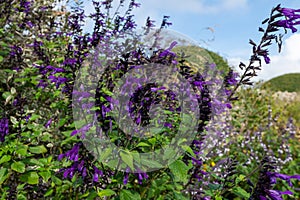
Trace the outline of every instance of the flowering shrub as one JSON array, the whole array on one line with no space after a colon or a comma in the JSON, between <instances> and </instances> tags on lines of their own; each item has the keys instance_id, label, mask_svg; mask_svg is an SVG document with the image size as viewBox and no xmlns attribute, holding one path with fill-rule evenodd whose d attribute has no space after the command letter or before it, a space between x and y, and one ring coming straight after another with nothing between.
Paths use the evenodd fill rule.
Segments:
<instances>
[{"instance_id":1,"label":"flowering shrub","mask_svg":"<svg viewBox=\"0 0 300 200\"><path fill-rule=\"evenodd\" d=\"M273 120L264 101L255 96L245 103L237 91L243 85L252 85L251 79L261 69L262 59L268 64L270 60L267 48L274 40L281 49L283 34L275 35L282 28L297 31L295 26L299 24L299 10L283 8L279 5L272 9L270 17L262 22L268 27L259 29L264 35L259 43L250 40L253 50L248 66L242 62L239 66L244 72L240 77L232 70L224 73L210 61L205 62L202 71L184 55L185 51L176 49L177 41L172 41L166 48L160 48L160 35L171 23L168 16L163 17L161 25L158 29L154 29L154 21L148 18L144 29L144 35L155 32L153 50L150 54L148 46L139 43L138 35L131 35L136 27L131 11L141 5L134 0L130 0L127 10L122 14L117 11L111 15L112 0L93 1L95 12L87 17L79 2L70 11L53 9L57 1L1 1L0 58L1 95L0 112L0 183L1 199L161 199L281 199L286 195L293 195L297 198L294 180L300 180L297 154L298 142L288 140L296 135L291 129L283 131L282 125L272 124ZM184 136L175 142L175 150L184 150L178 157L171 147L163 152L161 147L171 144L182 123L193 121L192 117L181 118L180 114L183 108L179 98L173 91L157 83L149 83L138 87L129 99L128 112L131 120L140 128L152 123L151 108L162 102L167 119L162 122L164 128L151 137L138 137L127 134L119 128L121 118L112 118L113 105L121 105L113 98L114 90L120 80L131 70L138 70L146 65L155 66L166 66L177 71L183 78L180 83L186 82L190 84L195 95L190 91L186 92L188 97L193 97L198 105L192 109L201 110L191 143L187 143ZM103 135L107 135L115 146L124 148L117 152L122 163L115 163L110 157L117 149L110 148L102 149L97 147L98 154L92 154L91 150L97 144L103 144ZM165 165L155 160L140 158L137 153L145 153L157 150L164 155ZM263 108L242 118L240 111L233 106L246 107L250 102ZM93 19L95 23L92 33L83 33L83 25L86 17ZM97 87L90 90L77 84L81 77L85 77L86 85L93 85L95 80ZM118 85L131 87L140 80L132 78ZM104 73L97 75L99 68L85 68L86 60L88 64L97 63L91 67L104 66ZM76 118L77 113L87 112L86 118ZM120 0L118 8L124 6L125 2ZM127 41L122 38L129 35L131 39ZM222 85L217 91L210 90ZM157 170L146 171L149 167ZM79 110L74 110L74 106L79 106ZM227 114L232 108L232 115ZM277 178L284 181L277 183ZM276 151L279 147L283 151Z\"/></svg>"}]
</instances>

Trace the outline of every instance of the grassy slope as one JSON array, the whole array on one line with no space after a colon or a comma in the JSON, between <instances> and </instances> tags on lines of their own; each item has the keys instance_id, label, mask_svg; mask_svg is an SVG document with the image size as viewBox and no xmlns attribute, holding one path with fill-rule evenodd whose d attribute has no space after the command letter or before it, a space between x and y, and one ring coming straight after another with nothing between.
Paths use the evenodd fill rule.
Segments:
<instances>
[{"instance_id":1,"label":"grassy slope","mask_svg":"<svg viewBox=\"0 0 300 200\"><path fill-rule=\"evenodd\" d=\"M196 66L197 67L205 66L203 65L207 62L211 63L215 63L217 67L217 69L221 70L225 73L221 73L226 75L230 68L228 64L225 59L216 53L196 46L185 46L183 47L178 47L171 50L175 52L180 54L179 55L183 52L184 52L184 55L190 56L187 58L187 62L190 63L192 68Z\"/></svg>"},{"instance_id":2,"label":"grassy slope","mask_svg":"<svg viewBox=\"0 0 300 200\"><path fill-rule=\"evenodd\" d=\"M280 91L296 92L300 92L300 73L289 73L291 74L287 74L280 76L276 77L270 80L263 84L264 89L265 88L269 88L270 90L275 92Z\"/></svg>"}]
</instances>

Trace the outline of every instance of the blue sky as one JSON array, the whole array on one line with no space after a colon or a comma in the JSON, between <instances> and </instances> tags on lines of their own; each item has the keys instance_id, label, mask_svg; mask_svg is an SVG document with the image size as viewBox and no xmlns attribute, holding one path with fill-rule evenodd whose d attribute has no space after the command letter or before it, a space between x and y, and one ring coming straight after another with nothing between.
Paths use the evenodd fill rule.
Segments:
<instances>
[{"instance_id":1,"label":"blue sky","mask_svg":"<svg viewBox=\"0 0 300 200\"><path fill-rule=\"evenodd\" d=\"M258 31L258 27L261 25L261 21L268 17L271 9L275 6L280 3L283 7L300 8L300 1L298 0L203 0L137 0L142 6L134 11L136 21L139 26L143 25L148 16L155 20L159 26L163 16L166 15L170 16L170 21L174 24L169 28L188 36L199 43L203 47L218 53L222 56L226 58L231 65L236 65L241 61L247 62L249 56L251 51L251 46L247 43L251 37L255 42L259 40L261 35ZM300 50L300 29L298 34L284 36L287 40L284 44L282 53L279 55L273 48L271 59L271 65L263 65L263 69L259 74L259 79L267 80L273 77L289 72L300 72L300 53L297 52ZM93 11L90 0L85 2L86 10L89 13ZM212 29L207 29L208 26Z\"/></svg>"}]
</instances>

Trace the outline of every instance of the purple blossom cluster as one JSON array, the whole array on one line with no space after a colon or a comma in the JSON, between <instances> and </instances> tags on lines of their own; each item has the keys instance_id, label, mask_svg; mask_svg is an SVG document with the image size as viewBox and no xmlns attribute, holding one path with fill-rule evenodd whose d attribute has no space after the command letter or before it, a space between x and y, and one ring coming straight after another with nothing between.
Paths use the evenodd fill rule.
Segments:
<instances>
[{"instance_id":1,"label":"purple blossom cluster","mask_svg":"<svg viewBox=\"0 0 300 200\"><path fill-rule=\"evenodd\" d=\"M283 15L286 19L282 20L279 20L273 23L274 26L281 27L289 29L291 29L293 33L297 32L297 30L295 27L295 26L300 24L300 9L283 8L279 6L276 7L276 10Z\"/></svg>"},{"instance_id":2,"label":"purple blossom cluster","mask_svg":"<svg viewBox=\"0 0 300 200\"><path fill-rule=\"evenodd\" d=\"M143 180L147 180L149 177L146 172L142 172L141 170L138 170L138 173L135 173L135 177L137 177L138 182L140 185L143 184ZM125 172L124 178L123 180L123 184L126 185L128 184L130 174L132 174L131 170L129 169L131 168L127 168Z\"/></svg>"},{"instance_id":3,"label":"purple blossom cluster","mask_svg":"<svg viewBox=\"0 0 300 200\"><path fill-rule=\"evenodd\" d=\"M0 121L0 141L3 142L5 141L5 136L9 134L9 120L6 118L1 118Z\"/></svg>"},{"instance_id":4,"label":"purple blossom cluster","mask_svg":"<svg viewBox=\"0 0 300 200\"><path fill-rule=\"evenodd\" d=\"M262 27L258 30L264 33L261 43L257 44L250 40L253 50L249 66L241 63L239 67L245 71L238 82L238 75L231 69L224 79L208 73L216 70L214 64L206 63L206 72L202 73L193 71L185 62L185 58L181 57L172 50L176 45L175 41L166 49L159 48L154 50L153 54L147 55L142 48L129 51L118 57L113 53L121 49L123 44L113 49L108 45L103 45L115 60L107 64L105 72L101 77L96 92L97 121L103 128L107 136L116 128L120 137L114 143L122 145L141 141L133 137L123 137L122 132L117 125L117 121L109 115L117 101L104 92L112 93L115 86L115 80L122 78L130 70L135 69L147 64L158 64L172 66L177 66L180 73L192 86L197 98L199 108L201 112L196 137L190 146L194 155L190 156L184 155L183 160L187 166L190 162L192 166L189 172L190 177L183 191L190 193L193 199L210 199L204 192L205 188L221 183L224 190L230 188L230 183L234 182L233 176L237 173L237 160L229 158L219 161L213 170L219 171L221 165L225 166L221 175L223 180L210 182L212 175L204 166L211 156L216 154L220 156L228 154L230 142L224 145L233 131L224 123L214 118L214 114L219 117L232 107L231 101L236 100L233 96L240 85L252 85L251 79L261 67L261 59L264 59L265 63L270 63L269 52L267 48L274 39L281 48L281 37L273 34L280 27L287 29L291 29L293 33L298 30L294 27L300 24L300 9L281 8L279 4L272 12L271 17L263 22L269 24L265 31ZM86 16L84 10L79 7L74 7L67 20L69 26L67 34L55 29L55 33L47 34L37 23L33 22L28 18L35 2L31 1L21 0L18 4L16 11L24 15L18 27L25 30L36 28L40 34L38 38L36 34L33 43L26 46L31 48L39 63L35 65L41 78L38 82L38 87L44 89L51 83L55 84L54 91L59 89L63 84L62 92L70 96L78 96L78 102L84 101L82 109L95 109L93 102L85 101L94 96L91 92L84 92L73 90L74 83L77 73L90 53L90 49L97 46L100 42L105 43L128 31L134 30L137 26L131 11L141 5L134 0L131 0L125 15L120 15L118 10L125 2L121 0L116 12L111 16L108 11L112 6L112 0L93 1L95 12L88 16L96 22L92 34L82 34ZM81 143L76 143L71 149L59 155L58 160L66 159L72 163L69 167L60 170L64 178L73 178L76 174L86 180L89 176L95 183L106 182L100 187L104 189L116 176L126 186L134 178L141 185L151 180L153 174L139 170L134 175L128 167L120 179L119 172L112 172L102 165L96 166ZM152 83L145 86L140 85L136 91L131 97L127 110L137 125L144 126L149 124L151 107L164 101L164 109L174 114L181 113L177 95L171 91L157 84ZM275 163L267 157L263 159L258 182L254 188L250 199L270 199L281 200L283 195L293 193L289 191L280 191L273 189L278 179L285 181L292 187L292 179L300 180L299 174L290 176L276 172ZM57 40L68 37L62 62L55 62L48 53L48 47L41 41L53 39ZM20 71L25 65L24 57L25 47L18 45L12 45L9 54L9 61L14 64L15 70ZM11 104L17 111L20 131L21 121L30 122L31 114L23 112L26 99L18 95ZM215 141L217 146L222 146L222 150L216 148L203 157L206 146L209 139L208 132L215 132L217 137L221 139ZM272 148L264 144L261 132L257 132L255 136L247 135L248 140L241 143L241 149L253 140L258 140L264 150L270 152ZM4 142L5 136L9 134L9 118L0 118L0 141ZM71 136L85 138L93 125L89 123L78 129L72 131ZM175 132L179 122L175 120L168 120L164 122L164 127L170 132ZM158 32L172 24L169 20L170 16L164 16ZM145 30L147 34L154 26L154 21L147 17ZM54 30L55 26L60 24L50 20L48 29ZM256 152L250 152L250 161L258 159ZM49 128L54 121L54 117L48 120L44 127ZM286 141L282 141L282 150L288 152ZM44 12L52 7L43 6L39 9ZM287 128L287 132L293 133L291 122ZM129 86L133 85L136 79L126 82ZM260 66L254 66L256 62L260 62ZM276 20L282 16L286 19ZM283 164L292 158L286 160L282 160ZM157 37L155 42L159 42L159 37ZM218 95L225 98L216 98ZM215 89L221 84L221 88ZM63 129L67 127L59 127Z\"/></svg>"},{"instance_id":5,"label":"purple blossom cluster","mask_svg":"<svg viewBox=\"0 0 300 200\"><path fill-rule=\"evenodd\" d=\"M282 195L288 194L292 194L294 193L288 190L286 191L282 191L274 190L273 187L275 183L276 185L277 179L280 179L287 182L290 186L292 186L291 179L293 179L300 180L300 175L293 175L291 176L275 172L272 172L274 168L274 163L267 157L265 157L262 161L262 168L260 171L260 177L249 200L255 200L257 199L262 200L266 200L270 198L274 200L283 200Z\"/></svg>"}]
</instances>

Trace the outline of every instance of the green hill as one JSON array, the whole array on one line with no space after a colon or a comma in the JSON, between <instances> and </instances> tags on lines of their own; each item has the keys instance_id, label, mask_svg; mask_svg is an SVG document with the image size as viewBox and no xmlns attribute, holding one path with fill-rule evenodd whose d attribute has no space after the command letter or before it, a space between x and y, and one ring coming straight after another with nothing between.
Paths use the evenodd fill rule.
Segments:
<instances>
[{"instance_id":1,"label":"green hill","mask_svg":"<svg viewBox=\"0 0 300 200\"><path fill-rule=\"evenodd\" d=\"M225 76L229 71L230 68L226 60L222 57L216 53L200 47L196 46L183 46L179 47L175 47L172 51L181 54L179 53L184 52L185 55L190 56L187 58L187 62L192 68L204 66L205 62L211 63L215 63L217 67L217 69L222 71Z\"/></svg>"},{"instance_id":2,"label":"green hill","mask_svg":"<svg viewBox=\"0 0 300 200\"><path fill-rule=\"evenodd\" d=\"M291 74L287 74L276 77L268 81L263 84L263 88L268 88L272 91L276 92L279 91L296 92L300 92L300 73L289 73Z\"/></svg>"}]
</instances>

